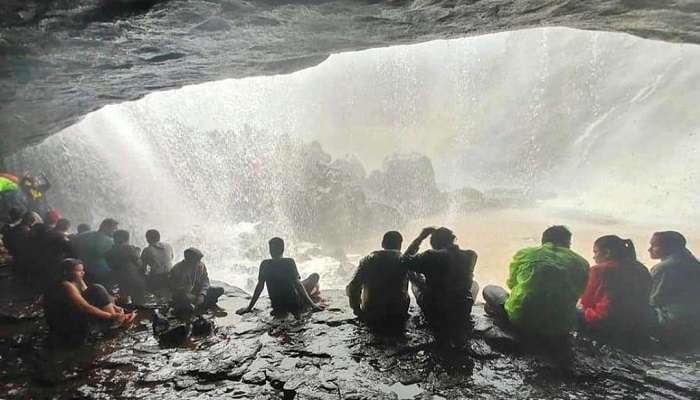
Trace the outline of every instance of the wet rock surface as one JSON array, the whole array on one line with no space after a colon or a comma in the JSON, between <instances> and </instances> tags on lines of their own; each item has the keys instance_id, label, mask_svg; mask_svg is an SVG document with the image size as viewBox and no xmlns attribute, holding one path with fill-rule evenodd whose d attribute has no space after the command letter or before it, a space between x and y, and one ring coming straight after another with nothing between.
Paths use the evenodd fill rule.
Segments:
<instances>
[{"instance_id":1,"label":"wet rock surface","mask_svg":"<svg viewBox=\"0 0 700 400\"><path fill-rule=\"evenodd\" d=\"M626 32L643 37L672 41L700 43L700 14L696 2L662 2L621 0L571 1L533 1L489 0L456 2L448 0L405 1L401 0L362 2L350 0L283 2L263 0L138 1L132 0L7 0L0 3L0 110L0 155L34 143L76 122L80 117L105 105L137 99L151 92L221 79L292 72L319 64L331 53L541 26L564 26L576 28Z\"/></svg>"},{"instance_id":2,"label":"wet rock surface","mask_svg":"<svg viewBox=\"0 0 700 400\"><path fill-rule=\"evenodd\" d=\"M685 399L698 398L700 356L690 351L662 351L658 348L644 354L635 354L580 338L574 338L571 352L521 345L484 315L481 306L475 307L475 329L470 348L464 351L440 350L414 308L405 334L374 334L356 320L346 305L346 298L341 291L325 291L325 311L306 315L300 320L276 320L269 316L266 300L261 302L254 313L240 317L233 312L248 303L247 294L228 286L220 302L221 309L204 315L216 325L210 334L191 337L176 345L161 344L152 333L149 310L139 310L139 319L130 329L111 332L77 350L50 349L45 342L43 319L30 318L11 324L3 321L0 327L0 392L3 398L138 398L169 399L186 398L207 399L230 398L281 399L432 399L472 398L662 398ZM19 303L10 308L21 314Z\"/></svg>"}]
</instances>

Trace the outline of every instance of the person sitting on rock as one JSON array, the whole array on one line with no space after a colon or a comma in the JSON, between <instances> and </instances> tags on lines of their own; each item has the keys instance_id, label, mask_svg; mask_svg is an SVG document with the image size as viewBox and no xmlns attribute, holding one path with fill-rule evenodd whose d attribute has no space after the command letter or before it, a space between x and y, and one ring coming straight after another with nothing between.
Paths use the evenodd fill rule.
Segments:
<instances>
[{"instance_id":1,"label":"person sitting on rock","mask_svg":"<svg viewBox=\"0 0 700 400\"><path fill-rule=\"evenodd\" d=\"M580 300L581 309L579 314L583 329L599 336L618 341L628 341L634 338L642 339L647 337L651 320L651 310L648 303L651 286L651 276L648 269L637 260L634 246L631 240L625 240L615 235L607 235L596 239L593 248L593 257L596 264L590 270L587 285Z\"/></svg>"},{"instance_id":2,"label":"person sitting on rock","mask_svg":"<svg viewBox=\"0 0 700 400\"><path fill-rule=\"evenodd\" d=\"M282 238L276 237L269 240L269 248L271 259L266 259L261 262L259 269L258 282L248 307L237 310L239 316L252 310L266 285L272 308L272 314L277 317L284 317L290 313L299 318L300 313L307 307L317 311L322 309L311 298L318 298L320 293L319 286L319 275L314 273L301 282L295 261L291 258L282 258L285 246Z\"/></svg>"},{"instance_id":3,"label":"person sitting on rock","mask_svg":"<svg viewBox=\"0 0 700 400\"><path fill-rule=\"evenodd\" d=\"M585 259L571 250L571 233L565 226L552 226L544 231L542 235L541 246L522 249L515 254L510 265L510 275L507 283L511 291L510 295L501 287L489 285L485 287L482 294L486 303L485 310L494 317L505 319L519 332L528 336L558 338L566 337L576 324L576 304L584 289L588 278L589 265Z\"/></svg>"},{"instance_id":4,"label":"person sitting on rock","mask_svg":"<svg viewBox=\"0 0 700 400\"><path fill-rule=\"evenodd\" d=\"M346 288L346 293L349 298L349 304L355 314L362 320L373 326L390 326L403 323L407 320L410 301L408 293L408 282L407 271L401 262L401 248L403 239L400 233L396 231L390 231L384 234L382 242L382 250L377 250L360 260L358 267L351 281Z\"/></svg>"},{"instance_id":5,"label":"person sitting on rock","mask_svg":"<svg viewBox=\"0 0 700 400\"><path fill-rule=\"evenodd\" d=\"M690 329L700 327L700 262L686 247L686 238L678 232L672 231L654 232L650 241L649 253L652 259L662 260L651 269L652 283L650 298L650 303L656 314L661 334L670 339L676 335L680 335Z\"/></svg>"},{"instance_id":6,"label":"person sitting on rock","mask_svg":"<svg viewBox=\"0 0 700 400\"><path fill-rule=\"evenodd\" d=\"M411 243L402 257L402 263L409 271L408 275L415 298L423 313L435 332L438 340L447 340L450 346L461 346L471 328L471 312L475 297L478 292L478 284L472 279L478 254L471 250L462 250L454 242L456 238L450 229L443 227L437 229L429 227L423 229L419 236ZM421 242L429 236L432 249L418 254Z\"/></svg>"},{"instance_id":7,"label":"person sitting on rock","mask_svg":"<svg viewBox=\"0 0 700 400\"><path fill-rule=\"evenodd\" d=\"M119 288L120 301L124 304L131 303L134 305L143 305L145 301L146 288L144 272L140 257L140 250L139 248L129 244L130 236L129 232L124 230L118 230L113 234L114 246L105 255L108 265Z\"/></svg>"},{"instance_id":8,"label":"person sitting on rock","mask_svg":"<svg viewBox=\"0 0 700 400\"><path fill-rule=\"evenodd\" d=\"M132 313L125 313L123 309L115 305L112 298L105 288L98 284L87 285L84 279L85 271L81 260L69 258L62 261L60 265L62 276L60 281L48 288L44 296L44 303L45 313L52 341L60 345L79 345L86 340L91 322L104 322L122 325L130 323L136 315Z\"/></svg>"},{"instance_id":9,"label":"person sitting on rock","mask_svg":"<svg viewBox=\"0 0 700 400\"><path fill-rule=\"evenodd\" d=\"M172 247L168 244L161 241L160 232L154 229L151 229L146 232L146 238L148 245L141 253L141 259L144 267L148 271L147 280L149 289L153 292L158 292L167 289L168 279L168 275L172 267L172 261L174 257Z\"/></svg>"},{"instance_id":10,"label":"person sitting on rock","mask_svg":"<svg viewBox=\"0 0 700 400\"><path fill-rule=\"evenodd\" d=\"M119 222L111 218L108 218L102 221L97 231L89 231L78 235L75 241L78 256L84 261L87 274L87 280L92 283L98 283L109 288L112 281L112 273L105 257L106 253L114 246L114 241L112 237L118 226Z\"/></svg>"},{"instance_id":11,"label":"person sitting on rock","mask_svg":"<svg viewBox=\"0 0 700 400\"><path fill-rule=\"evenodd\" d=\"M193 311L196 307L205 308L216 305L218 299L224 292L223 288L210 286L210 282L205 264L201 262L203 255L201 251L195 248L189 248L184 251L184 260L176 264L170 272L169 277L170 288L172 295L173 305L176 311Z\"/></svg>"}]
</instances>

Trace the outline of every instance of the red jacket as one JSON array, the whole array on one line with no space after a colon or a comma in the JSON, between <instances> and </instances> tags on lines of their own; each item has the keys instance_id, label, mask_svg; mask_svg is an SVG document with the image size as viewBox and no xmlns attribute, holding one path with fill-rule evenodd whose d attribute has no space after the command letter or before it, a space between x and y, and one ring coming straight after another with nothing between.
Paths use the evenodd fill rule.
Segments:
<instances>
[{"instance_id":1,"label":"red jacket","mask_svg":"<svg viewBox=\"0 0 700 400\"><path fill-rule=\"evenodd\" d=\"M597 323L607 320L624 324L634 324L643 323L648 314L649 306L649 295L651 288L651 275L644 265L636 261L626 262L607 261L594 266L590 269L588 282L580 301L583 308L585 320L590 323Z\"/></svg>"}]
</instances>

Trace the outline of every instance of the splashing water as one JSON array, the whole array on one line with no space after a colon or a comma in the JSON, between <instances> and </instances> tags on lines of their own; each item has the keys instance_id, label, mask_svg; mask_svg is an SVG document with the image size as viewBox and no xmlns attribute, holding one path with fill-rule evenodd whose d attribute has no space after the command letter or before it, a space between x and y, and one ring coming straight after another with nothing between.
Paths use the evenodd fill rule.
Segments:
<instances>
[{"instance_id":1,"label":"splashing water","mask_svg":"<svg viewBox=\"0 0 700 400\"><path fill-rule=\"evenodd\" d=\"M546 28L333 55L321 65L289 75L219 81L151 94L142 100L105 107L64 131L8 160L17 170L46 171L55 181L50 198L74 223L89 221L94 225L107 216L116 216L136 237L155 226L180 250L192 245L203 247L213 276L249 288L270 236L288 237L290 255L297 257L302 275L318 270L328 286L342 286L358 257L379 243L378 231L403 227L407 241L424 222L454 226L462 243L481 252L478 277L486 282L501 281L508 258L519 246L535 243L542 228L553 223L570 223L586 256L595 235L614 231L643 242L658 222L688 231L691 244L696 231L689 227L699 208L700 116L695 108L700 102L700 46L649 41L621 34ZM515 192L538 203L525 210L470 211L451 203L436 215L409 215L401 225L372 218L364 221L345 221L339 215L356 204L353 196L373 198L373 191L356 192L317 165L334 163L325 152L354 169L355 180L369 179L364 172L379 169L387 156L416 152L431 158L439 188L444 191L470 187L483 191ZM339 233L332 248L320 249L312 233L344 231L362 236L349 241ZM429 202L433 188L426 187L424 202ZM369 231L358 230L353 224L372 226ZM308 144L317 140L322 150Z\"/></svg>"}]
</instances>

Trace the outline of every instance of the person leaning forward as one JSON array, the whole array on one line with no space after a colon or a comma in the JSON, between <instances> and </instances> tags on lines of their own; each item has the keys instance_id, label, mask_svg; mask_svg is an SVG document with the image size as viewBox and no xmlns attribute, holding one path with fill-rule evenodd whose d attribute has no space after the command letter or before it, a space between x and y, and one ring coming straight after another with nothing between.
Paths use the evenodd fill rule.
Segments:
<instances>
[{"instance_id":1,"label":"person leaning forward","mask_svg":"<svg viewBox=\"0 0 700 400\"><path fill-rule=\"evenodd\" d=\"M215 305L218 299L224 292L223 288L219 287L211 287L206 266L201 261L203 257L203 253L195 248L189 248L184 251L184 260L176 264L170 272L169 278L173 304L176 311L190 311L197 307L207 307Z\"/></svg>"}]
</instances>

